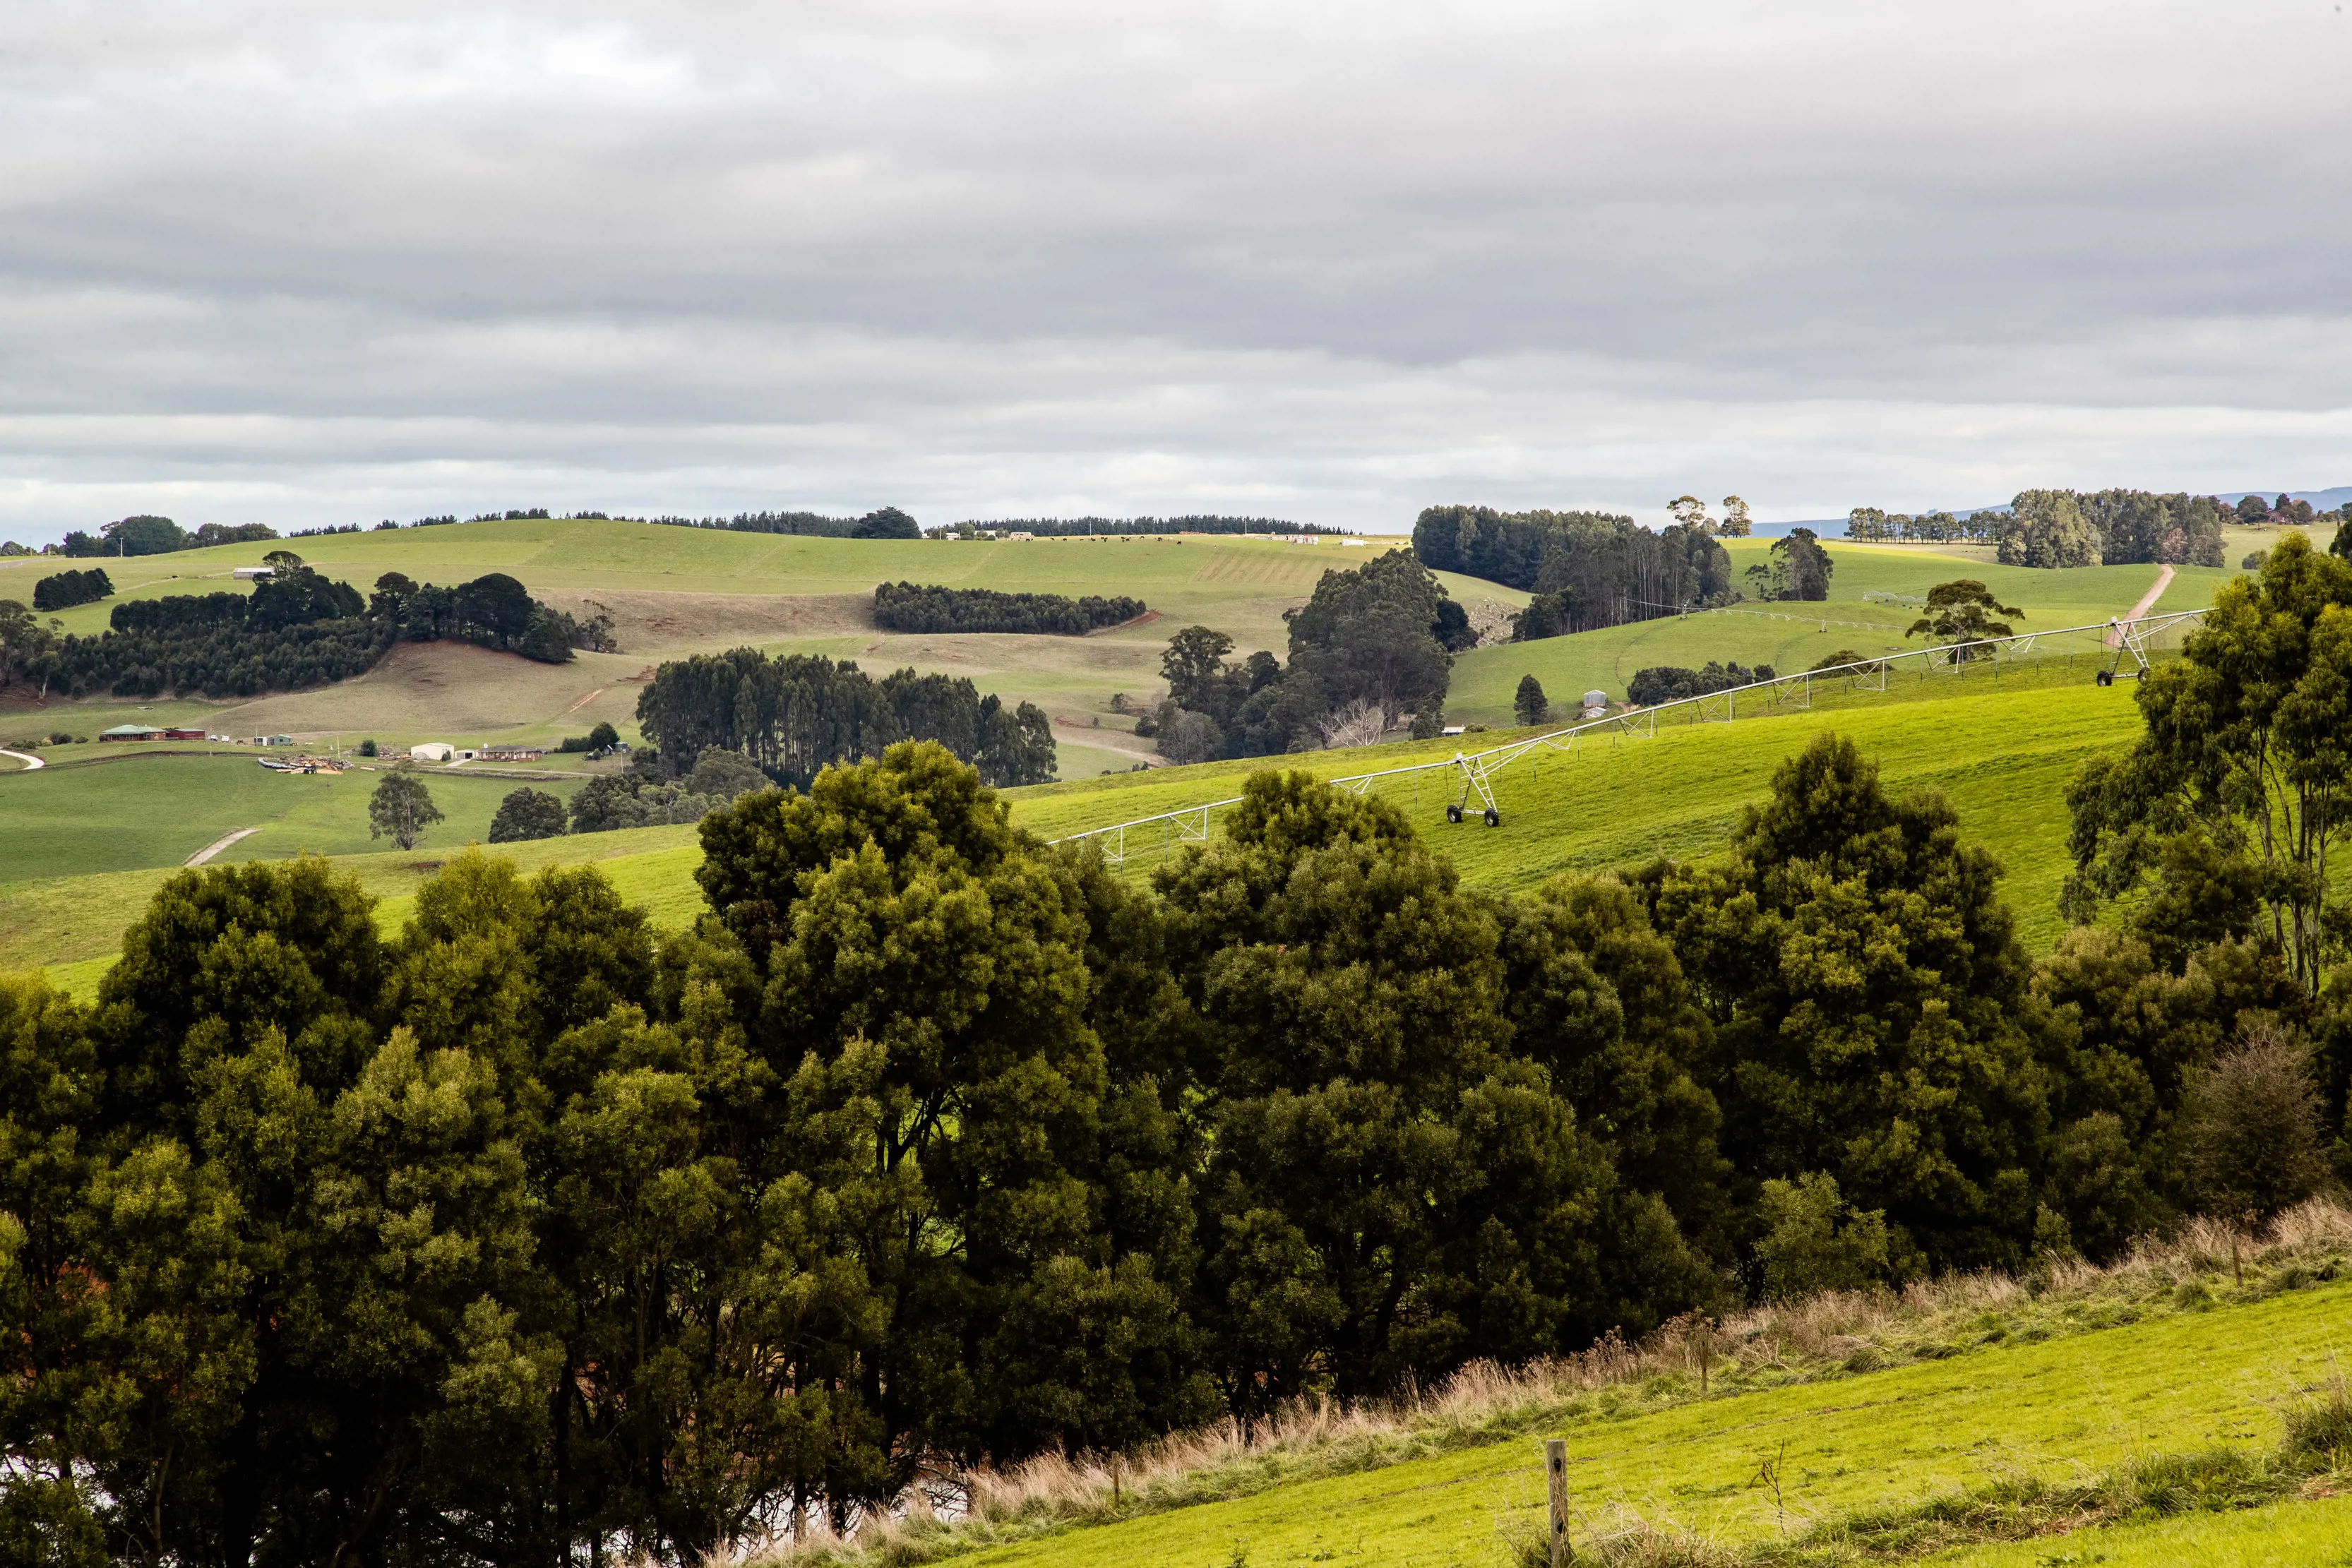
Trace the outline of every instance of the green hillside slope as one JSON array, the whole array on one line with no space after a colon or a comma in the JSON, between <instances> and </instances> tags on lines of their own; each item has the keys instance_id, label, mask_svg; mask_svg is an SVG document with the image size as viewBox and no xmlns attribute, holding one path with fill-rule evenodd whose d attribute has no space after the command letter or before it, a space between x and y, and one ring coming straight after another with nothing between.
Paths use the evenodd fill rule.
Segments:
<instances>
[{"instance_id":1,"label":"green hillside slope","mask_svg":"<svg viewBox=\"0 0 2352 1568\"><path fill-rule=\"evenodd\" d=\"M1826 728L1851 735L1899 789L1931 784L1952 797L1966 831L1992 848L2008 868L2004 889L2029 946L2045 946L2063 929L2055 901L2067 867L2063 787L2084 757L2130 745L2141 727L2129 686L2102 688L2056 664L2037 683L2011 674L1820 698L1817 706L1719 724L1664 726L1654 738L1582 738L1570 753L1538 752L1496 776L1505 825L1446 824L1442 808L1454 783L1441 771L1380 782L1476 887L1529 887L1563 870L1599 870L1667 855L1705 856L1768 787L1773 767ZM0 883L0 967L83 965L103 959L163 873L55 882L77 864L172 866L228 830L262 822L266 830L224 853L227 860L365 851L364 773L332 781L268 775L247 760L174 758L16 776L0 783L56 817L0 821L0 851L22 845L34 875ZM1450 758L1463 739L1164 769L1009 791L1018 822L1051 838L1228 798L1250 771L1274 764L1332 777ZM509 847L529 865L594 859L675 924L699 912L691 829L665 829L658 853L646 853L633 834L594 834ZM431 784L451 816L414 856L355 854L352 862L372 879L479 837L509 782L435 776ZM188 768L186 810L169 818L146 812L147 769ZM1129 835L1128 868L1141 876L1181 837L1166 824ZM1492 746L1524 732L1497 731L1466 738Z\"/></svg>"},{"instance_id":2,"label":"green hillside slope","mask_svg":"<svg viewBox=\"0 0 2352 1568\"><path fill-rule=\"evenodd\" d=\"M2352 1354L2352 1285L2340 1284L2220 1312L2160 1319L2030 1344L2004 1345L1889 1371L1620 1416L1597 1397L1586 1413L1511 1441L980 1552L966 1560L981 1568L1098 1568L1148 1562L1173 1568L1225 1568L1239 1552L1253 1568L1319 1561L1381 1568L1509 1563L1508 1538L1536 1524L1543 1507L1542 1437L1567 1437L1573 1506L1601 1529L1620 1509L1733 1545L1791 1535L1822 1520L2021 1475L2056 1480L2147 1454L2230 1444L2253 1448L2277 1440L2279 1404ZM2339 1507L2326 1517L2340 1529L2352 1516Z\"/></svg>"},{"instance_id":3,"label":"green hillside slope","mask_svg":"<svg viewBox=\"0 0 2352 1568\"><path fill-rule=\"evenodd\" d=\"M1547 1511L1542 1443L1562 1438L1576 1560L1630 1568L1733 1568L1748 1564L2172 1563L2342 1563L2352 1514L2352 1401L2341 1372L2352 1346L2352 1284L2344 1281L2352 1214L2318 1203L2283 1221L2264 1243L2205 1225L2102 1271L2071 1265L2024 1285L1996 1277L1955 1278L1892 1296L1833 1295L1739 1313L1697 1342L1674 1333L1507 1375L1483 1368L1400 1408L1297 1408L1247 1441L1227 1429L1181 1437L1121 1461L1043 1459L980 1482L978 1516L951 1528L903 1522L861 1554L819 1546L800 1557L876 1564L949 1560L984 1568L1104 1568L1138 1562L1195 1568L1334 1563L1381 1568L1536 1564Z\"/></svg>"},{"instance_id":4,"label":"green hillside slope","mask_svg":"<svg viewBox=\"0 0 2352 1568\"><path fill-rule=\"evenodd\" d=\"M2154 583L2158 569L2143 566L2092 568L2059 572L1975 563L1869 547L1842 546L1831 551L1837 566L1832 600L1818 604L1755 604L1528 643L1480 647L1458 657L1447 706L1450 717L1488 724L1511 722L1513 697L1521 676L1533 674L1557 706L1573 705L1587 689L1601 689L1622 701L1636 671L1657 664L1697 668L1710 661L1771 665L1782 674L1803 671L1837 650L1870 655L1920 648L1904 632L1921 613L1916 606L1862 597L1868 592L1919 597L1936 581L1964 576L1983 579L1998 596L2027 612L2013 623L2021 633L2099 623L2129 612ZM2234 572L2181 567L2153 608L2154 612L2202 608ZM1735 548L1735 559L1743 562L1757 550Z\"/></svg>"}]
</instances>

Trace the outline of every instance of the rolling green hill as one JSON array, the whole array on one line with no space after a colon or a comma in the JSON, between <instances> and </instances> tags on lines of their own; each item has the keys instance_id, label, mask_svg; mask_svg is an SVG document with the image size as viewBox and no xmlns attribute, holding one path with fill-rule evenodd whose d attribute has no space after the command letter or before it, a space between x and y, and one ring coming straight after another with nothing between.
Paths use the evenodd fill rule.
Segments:
<instances>
[{"instance_id":1,"label":"rolling green hill","mask_svg":"<svg viewBox=\"0 0 2352 1568\"><path fill-rule=\"evenodd\" d=\"M1205 538L958 543L793 538L592 520L536 519L288 540L331 573L366 584L385 570L443 582L507 570L544 598L614 610L625 651L551 666L457 643L405 644L360 680L244 703L0 703L0 743L58 731L86 735L126 718L341 740L551 741L607 719L630 734L636 694L660 657L742 643L950 672L1054 714L1065 784L1013 792L1020 820L1052 837L1222 798L1258 762L1131 772L1154 752L1109 702L1157 695L1159 653L1171 628L1198 620L1229 632L1240 649L1285 646L1281 618L1328 568L1360 565L1375 549ZM2060 788L2084 755L2126 743L2137 727L2126 691L2094 688L2080 653L2074 664L1864 695L1822 690L1811 710L1767 716L1527 759L1499 780L1505 828L1446 827L1436 777L1388 783L1478 886L1525 887L1556 873L1707 851L1764 787L1772 765L1826 726L1850 731L1899 785L1938 784L2011 868L2007 891L2032 943L2056 935L2055 892L2064 871ZM0 779L0 965L89 966L135 912L157 873L238 828L258 828L227 859L319 852L366 857L363 779L282 779L235 758L124 757L110 747L49 748L57 764L105 756L107 763ZM1492 725L1507 722L1519 675L1534 672L1562 710L1591 685L1619 694L1634 668L1721 659L1800 669L1834 648L1899 649L1914 608L1870 595L1917 595L1951 575L1979 575L2026 612L2026 629L2098 622L2128 610L2155 580L2148 567L2031 572L1917 549L1839 545L1833 601L1816 606L1764 605L1468 652L1455 664L1453 716ZM866 610L874 581L899 578L1012 590L1135 593L1158 618L1088 637L883 634ZM215 589L271 546L245 545L110 563L127 597ZM534 855L603 860L681 918L695 908L685 840L637 868L610 841L531 852ZM419 853L478 839L510 781L435 779L450 821L432 831ZM1279 759L1328 777L1436 758L1507 738L1500 729L1462 742L1404 744ZM2203 604L2229 573L2182 570L2160 608ZM1457 600L1514 605L1527 596L1463 578L1447 582ZM53 568L38 560L0 567L0 597ZM109 607L96 604L63 618L94 630ZM1769 540L1731 540L1736 560L1763 555ZM117 872L68 896L60 878ZM62 899L79 913L62 927L47 915Z\"/></svg>"},{"instance_id":2,"label":"rolling green hill","mask_svg":"<svg viewBox=\"0 0 2352 1568\"><path fill-rule=\"evenodd\" d=\"M535 595L572 612L611 613L623 652L554 667L455 644L404 645L370 674L335 687L234 703L53 703L40 708L0 699L0 742L51 732L94 733L135 711L147 722L187 721L227 731L411 740L550 740L603 719L629 729L638 687L659 659L742 645L853 659L877 672L906 665L971 677L982 691L1037 703L1055 717L1066 778L1124 769L1154 754L1109 707L1116 693L1140 697L1159 687L1159 654L1175 627L1205 622L1233 636L1241 649L1286 649L1282 612L1304 601L1325 570L1353 567L1399 541L1288 543L1203 537L962 542L803 538L585 519L488 522L238 545L104 562L119 595L57 616L68 632L96 633L118 601L193 592L245 591L228 574L281 545L363 591L386 570L447 584L495 570L517 576ZM1151 606L1149 621L1082 637L884 633L870 620L870 596L877 582L900 580L1007 591L1135 595ZM0 597L29 601L33 581L59 564L38 559L0 562ZM1468 578L1448 578L1448 589L1466 603L1523 604L1526 594Z\"/></svg>"},{"instance_id":3,"label":"rolling green hill","mask_svg":"<svg viewBox=\"0 0 2352 1568\"><path fill-rule=\"evenodd\" d=\"M1522 675L1533 674L1557 707L1574 704L1587 689L1602 689L1620 701L1637 670L1656 664L1697 668L1709 661L1772 665L1781 674L1803 671L1837 650L1869 655L1918 649L1922 643L1903 634L1921 612L1915 605L1864 598L1864 593L1919 598L1937 581L1965 576L1982 580L2004 601L2026 612L2014 624L2020 633L2097 623L2128 612L2156 580L2156 569L2143 566L2092 568L2059 572L1969 562L1885 548L1838 546L1831 551L1836 565L1832 599L1821 604L1755 604L1528 643L1482 646L1458 657L1447 706L1450 717L1490 724L1511 722L1513 695ZM2153 612L2201 608L2235 572L2181 567L2161 597ZM1734 560L1744 565L1762 541L1733 540Z\"/></svg>"},{"instance_id":4,"label":"rolling green hill","mask_svg":"<svg viewBox=\"0 0 2352 1568\"><path fill-rule=\"evenodd\" d=\"M1447 825L1442 811L1451 784L1441 772L1402 777L1375 785L1454 860L1470 885L1501 889L1529 887L1563 870L1601 870L1663 855L1705 856L1767 788L1772 768L1825 728L1852 735L1898 789L1932 784L1955 800L1964 831L1990 846L2009 870L2004 890L2030 946L2045 946L2062 928L2055 900L2067 868L2063 785L2085 756L2129 745L2141 723L2127 686L2104 688L2054 665L2039 680L1983 673L1867 695L1820 694L1816 706L1718 724L1664 726L1653 738L1582 738L1570 753L1538 752L1496 777L1504 826ZM26 863L71 868L78 854L111 854L110 865L173 866L232 827L269 823L223 858L262 858L310 849L342 853L377 893L404 893L423 873L399 870L479 835L510 780L431 779L450 816L414 855L365 854L364 773L332 781L271 776L243 758L161 758L10 778L0 788L37 787L60 820L37 836L70 847ZM1018 822L1051 838L1229 798L1250 770L1275 764L1333 777L1446 758L1464 743L1452 739L1159 770L1008 791ZM0 883L0 967L77 966L59 981L85 989L165 871ZM701 908L690 874L699 854L689 828L571 837L506 848L527 866L595 859L665 924L686 925ZM139 810L143 768L189 768L202 809L184 822L150 823L107 849L104 821ZM1129 872L1142 876L1180 837L1172 827L1132 832L1126 844ZM1480 734L1474 741L1492 745L1528 731ZM97 780L101 797L76 793L76 780ZM0 826L0 844L20 841L16 826ZM100 797L110 804L94 819L86 803Z\"/></svg>"}]
</instances>

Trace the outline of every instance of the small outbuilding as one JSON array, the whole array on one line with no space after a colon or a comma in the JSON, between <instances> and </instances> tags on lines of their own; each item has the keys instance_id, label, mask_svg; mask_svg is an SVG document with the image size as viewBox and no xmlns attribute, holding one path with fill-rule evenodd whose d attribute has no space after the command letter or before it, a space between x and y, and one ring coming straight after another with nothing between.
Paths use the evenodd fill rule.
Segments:
<instances>
[{"instance_id":1,"label":"small outbuilding","mask_svg":"<svg viewBox=\"0 0 2352 1568\"><path fill-rule=\"evenodd\" d=\"M441 763L448 762L454 755L454 749L448 743L426 742L414 745L409 748L409 756L413 760Z\"/></svg>"},{"instance_id":2,"label":"small outbuilding","mask_svg":"<svg viewBox=\"0 0 2352 1568\"><path fill-rule=\"evenodd\" d=\"M251 581L268 578L274 575L274 569L267 566L235 567L232 571L233 580L242 581Z\"/></svg>"}]
</instances>

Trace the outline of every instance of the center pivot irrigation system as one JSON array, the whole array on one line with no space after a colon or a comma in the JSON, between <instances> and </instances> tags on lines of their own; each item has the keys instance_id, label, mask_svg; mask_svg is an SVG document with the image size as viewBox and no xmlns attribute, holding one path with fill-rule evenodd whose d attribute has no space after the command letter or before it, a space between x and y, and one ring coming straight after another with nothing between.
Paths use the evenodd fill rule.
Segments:
<instances>
[{"instance_id":1,"label":"center pivot irrigation system","mask_svg":"<svg viewBox=\"0 0 2352 1568\"><path fill-rule=\"evenodd\" d=\"M2002 665L2039 664L2053 653L2071 662L2084 652L2079 640L2091 637L2096 685L2111 686L2130 663L2129 676L2144 680L2151 665L2149 655L2162 639L2202 620L2207 612L2201 609L1901 652L1767 680L1597 718L1483 751L1327 780L1360 795L1389 781L1410 779L1416 787L1429 775L1440 780L1449 824L1480 817L1488 828L1500 828L1504 818L1496 789L1504 768L1524 759L1535 769L1545 752L1573 754L1580 741L1616 743L1655 737L1662 719L1699 724L1732 721L1744 700L1750 709L1810 709L1815 683L1838 683L1840 690L1886 691L1896 667L1916 668L1920 680L1969 677L1975 670L1996 681ZM1166 852L1187 842L1206 842L1213 815L1240 802L1238 796L1089 830L1052 841L1057 843L1097 843L1109 864L1124 864L1135 835L1134 852Z\"/></svg>"}]
</instances>

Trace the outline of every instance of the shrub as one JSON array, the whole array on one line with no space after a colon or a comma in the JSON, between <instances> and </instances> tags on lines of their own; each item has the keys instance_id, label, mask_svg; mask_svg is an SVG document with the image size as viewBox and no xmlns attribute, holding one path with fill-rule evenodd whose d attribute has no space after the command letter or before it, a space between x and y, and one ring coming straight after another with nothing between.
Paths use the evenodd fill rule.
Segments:
<instances>
[{"instance_id":1,"label":"shrub","mask_svg":"<svg viewBox=\"0 0 2352 1568\"><path fill-rule=\"evenodd\" d=\"M1885 1281L1889 1270L1889 1236L1883 1210L1855 1211L1845 1204L1836 1179L1824 1171L1800 1176L1795 1181L1769 1180L1763 1184L1758 1209L1768 1232L1756 1247L1769 1300L1788 1300L1829 1291L1859 1289Z\"/></svg>"},{"instance_id":2,"label":"shrub","mask_svg":"<svg viewBox=\"0 0 2352 1568\"><path fill-rule=\"evenodd\" d=\"M2320 1099L2307 1044L2273 1024L2249 1028L2239 1046L2218 1058L2192 1080L2184 1105L2179 1135L2191 1195L2205 1212L2218 1216L2251 1214L2264 1221L2314 1194L2328 1174L2320 1134Z\"/></svg>"}]
</instances>

